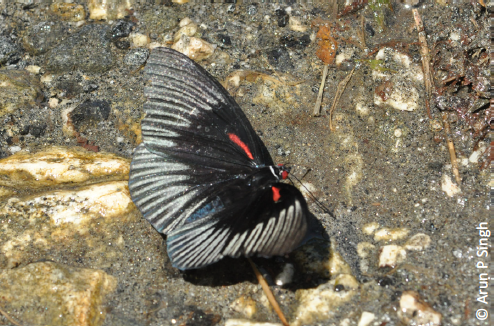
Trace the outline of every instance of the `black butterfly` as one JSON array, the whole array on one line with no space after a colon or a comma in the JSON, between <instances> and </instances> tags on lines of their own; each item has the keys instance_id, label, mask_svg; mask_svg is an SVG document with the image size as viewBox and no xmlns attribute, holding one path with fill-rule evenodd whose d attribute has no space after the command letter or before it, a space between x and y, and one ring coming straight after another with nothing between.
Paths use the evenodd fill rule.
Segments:
<instances>
[{"instance_id":1,"label":"black butterfly","mask_svg":"<svg viewBox=\"0 0 494 326\"><path fill-rule=\"evenodd\" d=\"M168 48L155 48L150 56L145 69L149 82L143 93L148 99L144 106L146 115L141 124L143 143L136 148L131 165L129 188L133 200L144 216L159 232L167 235L167 250L173 266L183 270L203 267L227 256L233 257L258 255L266 257L288 254L299 244L306 234L308 209L307 204L299 190L291 185L279 182L288 176L288 168L274 165L266 148L233 98L207 71L184 55Z\"/></svg>"}]
</instances>

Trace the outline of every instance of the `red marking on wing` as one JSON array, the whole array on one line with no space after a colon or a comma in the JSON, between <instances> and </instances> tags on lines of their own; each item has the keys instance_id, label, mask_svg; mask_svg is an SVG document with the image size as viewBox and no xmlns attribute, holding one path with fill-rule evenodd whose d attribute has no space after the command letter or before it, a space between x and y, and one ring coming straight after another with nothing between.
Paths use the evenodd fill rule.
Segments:
<instances>
[{"instance_id":1,"label":"red marking on wing","mask_svg":"<svg viewBox=\"0 0 494 326\"><path fill-rule=\"evenodd\" d=\"M282 175L281 175L283 180L287 179L289 174L288 171L282 171Z\"/></svg>"},{"instance_id":2,"label":"red marking on wing","mask_svg":"<svg viewBox=\"0 0 494 326\"><path fill-rule=\"evenodd\" d=\"M242 141L240 139L238 136L232 133L229 133L228 135L231 141L233 142L241 148L247 155L251 160L254 160L253 156L250 150L246 144Z\"/></svg>"},{"instance_id":3,"label":"red marking on wing","mask_svg":"<svg viewBox=\"0 0 494 326\"><path fill-rule=\"evenodd\" d=\"M276 202L281 198L280 191L280 189L276 187L272 186L274 187L271 188L273 192L273 201Z\"/></svg>"}]
</instances>

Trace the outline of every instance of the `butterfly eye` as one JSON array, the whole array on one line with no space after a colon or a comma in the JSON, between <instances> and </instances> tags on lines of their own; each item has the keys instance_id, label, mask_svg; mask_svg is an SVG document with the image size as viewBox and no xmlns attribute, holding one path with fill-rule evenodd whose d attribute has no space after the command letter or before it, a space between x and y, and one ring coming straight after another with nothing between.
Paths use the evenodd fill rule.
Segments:
<instances>
[{"instance_id":1,"label":"butterfly eye","mask_svg":"<svg viewBox=\"0 0 494 326\"><path fill-rule=\"evenodd\" d=\"M287 179L288 177L289 172L285 170L286 171L282 171L281 176L283 180Z\"/></svg>"}]
</instances>

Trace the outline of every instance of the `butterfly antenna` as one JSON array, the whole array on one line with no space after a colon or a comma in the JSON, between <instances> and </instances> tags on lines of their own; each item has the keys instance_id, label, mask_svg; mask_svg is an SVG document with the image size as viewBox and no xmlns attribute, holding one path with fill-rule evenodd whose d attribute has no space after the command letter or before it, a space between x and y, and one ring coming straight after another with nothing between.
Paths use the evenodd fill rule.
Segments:
<instances>
[{"instance_id":1,"label":"butterfly antenna","mask_svg":"<svg viewBox=\"0 0 494 326\"><path fill-rule=\"evenodd\" d=\"M258 281L262 287L265 294L281 321L284 326L289 326L289 325L275 298L268 284L253 262L250 258L247 258L258 280Z\"/></svg>"},{"instance_id":2,"label":"butterfly antenna","mask_svg":"<svg viewBox=\"0 0 494 326\"><path fill-rule=\"evenodd\" d=\"M302 183L300 179L299 179L293 175L292 174L289 178L291 182L291 178L293 178L300 183L302 187L306 190L309 195L309 196L323 212L327 213L328 214L335 219L336 219L333 213L333 212L330 211L328 207L327 207L313 195L311 191ZM310 170L309 168L309 171L306 172L302 178L305 177Z\"/></svg>"}]
</instances>

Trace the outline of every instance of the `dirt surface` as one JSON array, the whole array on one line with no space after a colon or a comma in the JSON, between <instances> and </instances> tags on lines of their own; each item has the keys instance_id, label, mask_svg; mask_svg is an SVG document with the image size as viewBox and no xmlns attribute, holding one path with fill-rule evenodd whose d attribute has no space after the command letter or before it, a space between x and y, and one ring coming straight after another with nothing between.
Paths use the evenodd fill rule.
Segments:
<instances>
[{"instance_id":1,"label":"dirt surface","mask_svg":"<svg viewBox=\"0 0 494 326\"><path fill-rule=\"evenodd\" d=\"M170 36L179 29L179 22L186 16L199 26L195 36L217 46L213 55L199 63L228 87L277 162L293 164L293 173L334 216L326 213L309 197L310 208L316 219L309 244L324 251L332 242L362 286L350 302L337 308L332 318L312 321L313 325L356 325L363 311L374 313L376 325L420 325L416 320L408 321L397 314L403 291L415 291L434 310L442 315L442 325L489 325L477 312L489 306L479 301L487 289L480 289L478 261L487 262L489 257L479 256L480 225L488 227L489 141L489 13L483 5L474 1L454 6L427 4L417 8L423 22L431 59L433 87L429 98L422 79L413 81L413 67L422 68L421 47L411 8L401 4L356 8L339 7L340 18L328 8L297 5L193 5L134 5L124 19L114 20L67 22L46 5L0 5L0 79L17 86L6 91L29 97L7 105L13 95L4 97L0 113L0 157L7 157L19 150L37 151L51 145L82 146L88 150L111 152L130 159L141 138L139 124L143 114L143 67L148 53L145 46L133 48L129 33L139 33L149 37L148 41L171 45ZM245 259L226 259L205 269L183 272L174 269L168 260L163 240L143 219L132 227L151 239L132 239L131 229L121 230L132 244L124 248L133 252L116 266L98 266L84 259L71 261L55 251L38 259L48 259L79 267L100 268L118 279L117 289L108 300L106 325L223 325L228 318L246 317L230 306L242 295L253 298L258 308L252 320L277 322L275 314L262 303L262 293ZM296 266L293 282L282 287L272 286L289 320L298 308L300 290L315 288L329 281L332 273L307 272L300 260L293 257L255 260L272 282L288 261ZM317 34L322 25L328 27L343 61L330 63L322 101L323 114L315 118L312 114L325 64L316 56L321 38ZM406 256L389 266L379 267L379 257L385 244L403 245L417 233L428 235L431 244L418 251L406 250ZM394 109L387 100L400 83L417 91L416 109L412 111ZM338 84L355 68L332 116L335 131L329 128L329 112ZM377 238L374 231L367 231L372 222L379 229L401 230L407 234L394 240ZM33 83L11 71L22 71L30 66L41 67ZM448 146L448 138L454 143L460 184L456 180ZM366 242L373 246L365 260L357 244ZM145 262L149 252L162 254L165 261ZM401 53L410 63L401 65L391 57ZM383 59L375 59L382 48L389 48ZM411 81L395 80L390 76L410 76ZM230 82L241 72L239 84ZM450 133L446 135L444 121L449 125ZM405 102L413 97L404 94Z\"/></svg>"}]
</instances>

